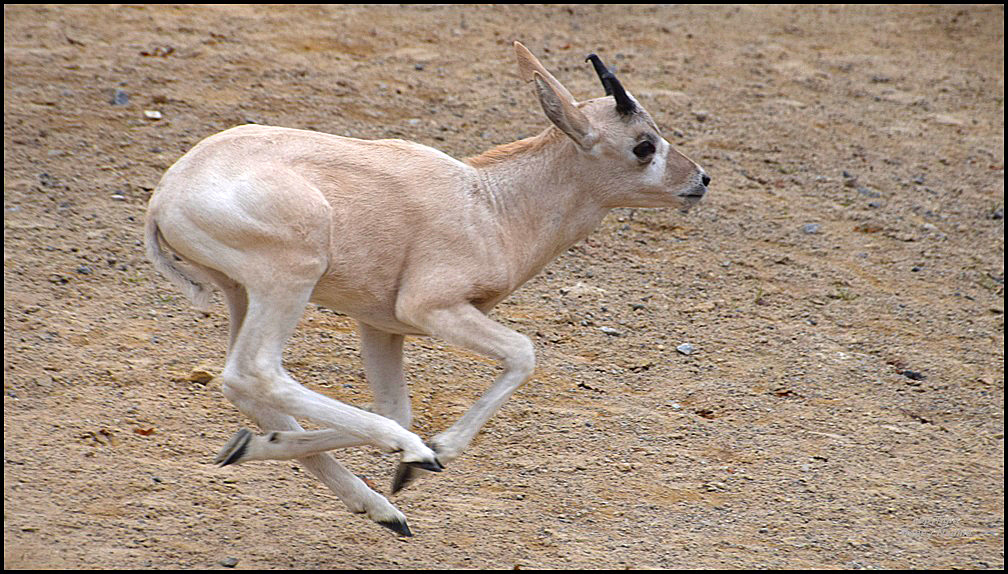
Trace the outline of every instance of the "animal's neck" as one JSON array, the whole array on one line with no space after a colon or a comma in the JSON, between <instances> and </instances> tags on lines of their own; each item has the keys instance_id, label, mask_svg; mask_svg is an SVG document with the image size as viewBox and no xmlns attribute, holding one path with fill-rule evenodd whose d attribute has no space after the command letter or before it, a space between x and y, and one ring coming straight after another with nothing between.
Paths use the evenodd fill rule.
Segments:
<instances>
[{"instance_id":1,"label":"animal's neck","mask_svg":"<svg viewBox=\"0 0 1008 574\"><path fill-rule=\"evenodd\" d=\"M575 148L575 144L560 131L552 127L538 135L498 147L465 161L478 172L480 188L499 223L499 230L508 252L512 275L518 285L532 277L550 261L596 228L609 210L603 206Z\"/></svg>"}]
</instances>

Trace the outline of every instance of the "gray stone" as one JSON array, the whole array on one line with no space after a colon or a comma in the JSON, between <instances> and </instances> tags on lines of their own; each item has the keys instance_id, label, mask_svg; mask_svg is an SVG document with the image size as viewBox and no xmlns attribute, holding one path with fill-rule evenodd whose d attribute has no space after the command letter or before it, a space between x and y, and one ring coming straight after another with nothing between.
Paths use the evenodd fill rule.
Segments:
<instances>
[{"instance_id":1,"label":"gray stone","mask_svg":"<svg viewBox=\"0 0 1008 574\"><path fill-rule=\"evenodd\" d=\"M123 89L116 88L113 92L110 101L111 105L119 105L121 106L128 105L129 101L129 96Z\"/></svg>"}]
</instances>

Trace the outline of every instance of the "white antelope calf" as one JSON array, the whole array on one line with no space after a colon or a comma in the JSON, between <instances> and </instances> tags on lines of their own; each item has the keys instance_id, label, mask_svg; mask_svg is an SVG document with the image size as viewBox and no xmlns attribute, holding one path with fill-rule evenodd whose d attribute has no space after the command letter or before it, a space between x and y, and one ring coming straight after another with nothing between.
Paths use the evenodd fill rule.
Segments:
<instances>
[{"instance_id":1,"label":"white antelope calf","mask_svg":"<svg viewBox=\"0 0 1008 574\"><path fill-rule=\"evenodd\" d=\"M533 372L536 357L530 339L488 318L486 313L570 246L588 235L613 207L690 207L705 194L710 177L664 139L654 121L594 54L589 56L608 96L578 103L522 44L514 42L521 78L532 84L551 126L539 134L460 161L430 147L402 140L367 141L309 131L253 125L235 127L201 141L166 172L150 200L145 231L148 257L158 270L184 290L198 308L208 308L211 284L221 289L229 310L230 338L225 367L218 378L225 396L266 433L259 436L242 428L215 459L222 465L262 459L297 459L351 509L402 535L411 535L403 514L326 452L363 444L402 454L391 491L395 492L424 471L439 471L458 457L486 422ZM430 335L500 361L504 372L458 421L426 443L410 430L411 408L403 372L402 348L405 335ZM358 322L365 373L374 396L374 413L355 408L301 386L282 367L282 350L310 301L345 314ZM325 429L305 432L296 419L311 420Z\"/></svg>"}]
</instances>

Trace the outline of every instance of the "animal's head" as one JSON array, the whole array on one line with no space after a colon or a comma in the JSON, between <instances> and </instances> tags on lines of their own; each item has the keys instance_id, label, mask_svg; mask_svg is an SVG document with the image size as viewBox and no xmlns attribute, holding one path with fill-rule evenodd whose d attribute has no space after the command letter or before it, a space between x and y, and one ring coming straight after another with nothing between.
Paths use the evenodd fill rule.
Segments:
<instances>
[{"instance_id":1,"label":"animal's head","mask_svg":"<svg viewBox=\"0 0 1008 574\"><path fill-rule=\"evenodd\" d=\"M710 178L701 167L672 147L662 136L652 117L623 87L619 81L594 53L585 60L592 62L607 96L578 103L566 88L519 42L514 42L522 80L534 82L537 96L548 118L576 144L578 151L594 165L591 175L606 192L605 201L609 207L679 207L685 210L699 201L706 193Z\"/></svg>"}]
</instances>

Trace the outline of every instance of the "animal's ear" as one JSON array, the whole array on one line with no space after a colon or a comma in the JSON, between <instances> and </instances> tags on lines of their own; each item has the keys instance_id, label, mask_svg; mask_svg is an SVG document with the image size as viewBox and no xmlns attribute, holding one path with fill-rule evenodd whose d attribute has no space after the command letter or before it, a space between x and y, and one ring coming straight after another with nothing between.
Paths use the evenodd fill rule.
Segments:
<instances>
[{"instance_id":1,"label":"animal's ear","mask_svg":"<svg viewBox=\"0 0 1008 574\"><path fill-rule=\"evenodd\" d=\"M570 93L539 61L524 45L516 41L514 45L518 61L519 71L522 80L535 82L537 95L545 113L550 120L583 148L590 148L595 142L589 121L577 106L577 102Z\"/></svg>"},{"instance_id":2,"label":"animal's ear","mask_svg":"<svg viewBox=\"0 0 1008 574\"><path fill-rule=\"evenodd\" d=\"M591 125L585 114L578 109L574 102L558 91L552 82L542 76L539 72L535 71L532 76L536 86L538 98L543 109L550 121L565 133L583 149L588 149L593 146L597 138L592 134Z\"/></svg>"},{"instance_id":3,"label":"animal's ear","mask_svg":"<svg viewBox=\"0 0 1008 574\"><path fill-rule=\"evenodd\" d=\"M570 93L539 61L526 47L519 42L515 41L514 46L518 60L519 72L521 79L526 82L533 82L533 75L537 72L549 83L553 86L554 91L558 92L563 98L572 102L576 101Z\"/></svg>"}]
</instances>

